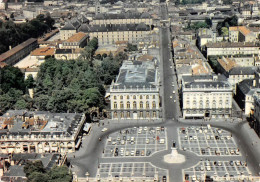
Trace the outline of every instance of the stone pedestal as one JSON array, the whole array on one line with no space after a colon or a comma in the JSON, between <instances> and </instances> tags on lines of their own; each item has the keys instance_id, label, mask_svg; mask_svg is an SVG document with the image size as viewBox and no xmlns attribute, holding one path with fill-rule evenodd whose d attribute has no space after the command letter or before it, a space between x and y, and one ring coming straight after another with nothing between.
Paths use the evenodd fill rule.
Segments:
<instances>
[{"instance_id":1,"label":"stone pedestal","mask_svg":"<svg viewBox=\"0 0 260 182\"><path fill-rule=\"evenodd\" d=\"M181 163L185 162L185 156L181 154L178 153L177 148L173 147L171 147L172 152L170 153L172 154L168 154L164 156L164 162L169 163Z\"/></svg>"}]
</instances>

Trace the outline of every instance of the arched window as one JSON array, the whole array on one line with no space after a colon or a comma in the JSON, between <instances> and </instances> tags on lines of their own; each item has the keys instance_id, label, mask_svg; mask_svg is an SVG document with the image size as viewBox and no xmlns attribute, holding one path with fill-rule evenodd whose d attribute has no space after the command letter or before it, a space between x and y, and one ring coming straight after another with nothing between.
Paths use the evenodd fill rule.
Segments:
<instances>
[{"instance_id":1,"label":"arched window","mask_svg":"<svg viewBox=\"0 0 260 182\"><path fill-rule=\"evenodd\" d=\"M124 112L121 112L121 118L124 118Z\"/></svg>"},{"instance_id":2,"label":"arched window","mask_svg":"<svg viewBox=\"0 0 260 182\"><path fill-rule=\"evenodd\" d=\"M123 96L120 96L121 101L123 98Z\"/></svg>"},{"instance_id":3,"label":"arched window","mask_svg":"<svg viewBox=\"0 0 260 182\"><path fill-rule=\"evenodd\" d=\"M147 101L146 104L146 109L149 109L149 101Z\"/></svg>"},{"instance_id":4,"label":"arched window","mask_svg":"<svg viewBox=\"0 0 260 182\"><path fill-rule=\"evenodd\" d=\"M140 99L143 99L142 95L140 95Z\"/></svg>"},{"instance_id":5,"label":"arched window","mask_svg":"<svg viewBox=\"0 0 260 182\"><path fill-rule=\"evenodd\" d=\"M146 112L146 118L149 118L150 117L150 113L148 112Z\"/></svg>"},{"instance_id":6,"label":"arched window","mask_svg":"<svg viewBox=\"0 0 260 182\"><path fill-rule=\"evenodd\" d=\"M136 96L134 94L133 99L136 99Z\"/></svg>"},{"instance_id":7,"label":"arched window","mask_svg":"<svg viewBox=\"0 0 260 182\"><path fill-rule=\"evenodd\" d=\"M127 118L130 118L130 112L127 112Z\"/></svg>"},{"instance_id":8,"label":"arched window","mask_svg":"<svg viewBox=\"0 0 260 182\"><path fill-rule=\"evenodd\" d=\"M114 100L118 99L116 98L118 97L114 96Z\"/></svg>"},{"instance_id":9,"label":"arched window","mask_svg":"<svg viewBox=\"0 0 260 182\"><path fill-rule=\"evenodd\" d=\"M156 108L156 103L157 102L153 101L152 106L153 109Z\"/></svg>"},{"instance_id":10,"label":"arched window","mask_svg":"<svg viewBox=\"0 0 260 182\"><path fill-rule=\"evenodd\" d=\"M117 118L117 112L114 112L114 118Z\"/></svg>"},{"instance_id":11,"label":"arched window","mask_svg":"<svg viewBox=\"0 0 260 182\"><path fill-rule=\"evenodd\" d=\"M134 101L133 104L133 108L136 109L137 105L136 106L136 101Z\"/></svg>"},{"instance_id":12,"label":"arched window","mask_svg":"<svg viewBox=\"0 0 260 182\"><path fill-rule=\"evenodd\" d=\"M143 112L140 112L140 118L143 118Z\"/></svg>"},{"instance_id":13,"label":"arched window","mask_svg":"<svg viewBox=\"0 0 260 182\"><path fill-rule=\"evenodd\" d=\"M153 99L155 99L155 95L153 95Z\"/></svg>"},{"instance_id":14,"label":"arched window","mask_svg":"<svg viewBox=\"0 0 260 182\"><path fill-rule=\"evenodd\" d=\"M130 107L130 102L128 100L127 105L127 109L131 108Z\"/></svg>"},{"instance_id":15,"label":"arched window","mask_svg":"<svg viewBox=\"0 0 260 182\"><path fill-rule=\"evenodd\" d=\"M143 102L141 100L140 105L140 109L143 109Z\"/></svg>"},{"instance_id":16,"label":"arched window","mask_svg":"<svg viewBox=\"0 0 260 182\"><path fill-rule=\"evenodd\" d=\"M120 104L120 109L123 109L124 107L123 101L121 101Z\"/></svg>"},{"instance_id":17,"label":"arched window","mask_svg":"<svg viewBox=\"0 0 260 182\"><path fill-rule=\"evenodd\" d=\"M149 95L146 95L146 99L149 99Z\"/></svg>"},{"instance_id":18,"label":"arched window","mask_svg":"<svg viewBox=\"0 0 260 182\"><path fill-rule=\"evenodd\" d=\"M156 118L156 113L157 112L153 111L153 118Z\"/></svg>"},{"instance_id":19,"label":"arched window","mask_svg":"<svg viewBox=\"0 0 260 182\"><path fill-rule=\"evenodd\" d=\"M127 99L129 99L129 95L127 95Z\"/></svg>"},{"instance_id":20,"label":"arched window","mask_svg":"<svg viewBox=\"0 0 260 182\"><path fill-rule=\"evenodd\" d=\"M117 109L117 102L114 102L114 109Z\"/></svg>"}]
</instances>

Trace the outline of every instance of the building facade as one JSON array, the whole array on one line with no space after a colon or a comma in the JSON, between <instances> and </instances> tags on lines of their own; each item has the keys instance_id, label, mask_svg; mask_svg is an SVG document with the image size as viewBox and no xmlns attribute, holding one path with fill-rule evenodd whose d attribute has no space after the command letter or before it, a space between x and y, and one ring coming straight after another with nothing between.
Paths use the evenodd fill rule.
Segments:
<instances>
[{"instance_id":1,"label":"building facade","mask_svg":"<svg viewBox=\"0 0 260 182\"><path fill-rule=\"evenodd\" d=\"M222 42L220 43L210 43L206 44L206 47L207 57L212 56L231 56L229 57L236 55L256 55L258 56L260 52L260 45L259 43L243 42Z\"/></svg>"},{"instance_id":2,"label":"building facade","mask_svg":"<svg viewBox=\"0 0 260 182\"><path fill-rule=\"evenodd\" d=\"M137 61L125 61L120 69L120 72L115 82L112 83L108 92L109 96L110 103L111 109L111 117L114 119L148 119L153 118L155 119L160 117L160 105L159 84L159 80L157 67L155 65L154 61L147 61L143 62Z\"/></svg>"},{"instance_id":3,"label":"building facade","mask_svg":"<svg viewBox=\"0 0 260 182\"><path fill-rule=\"evenodd\" d=\"M114 24L135 24L144 23L148 25L152 25L153 24L153 20L150 14L146 12L144 13L129 13L111 14L97 14L93 19L91 23L91 24L95 25Z\"/></svg>"},{"instance_id":4,"label":"building facade","mask_svg":"<svg viewBox=\"0 0 260 182\"><path fill-rule=\"evenodd\" d=\"M253 32L249 31L251 30L244 26L237 26L235 27L229 27L229 41L232 42L255 42L257 37L256 36Z\"/></svg>"},{"instance_id":5,"label":"building facade","mask_svg":"<svg viewBox=\"0 0 260 182\"><path fill-rule=\"evenodd\" d=\"M32 50L36 49L38 45L37 40L38 39L31 38L26 41L20 44L8 51L0 55L0 62L3 62L9 65L13 65L15 64L28 55L29 55Z\"/></svg>"},{"instance_id":6,"label":"building facade","mask_svg":"<svg viewBox=\"0 0 260 182\"><path fill-rule=\"evenodd\" d=\"M206 75L204 76L182 76L182 104L183 116L186 120L186 118L214 118L218 117L223 118L223 117L227 118L231 116L232 102L232 88L230 84L221 76L213 75Z\"/></svg>"},{"instance_id":7,"label":"building facade","mask_svg":"<svg viewBox=\"0 0 260 182\"><path fill-rule=\"evenodd\" d=\"M82 32L77 32L79 33L76 33L62 43L62 48L65 49L71 49L82 48L86 46L88 41L88 35Z\"/></svg>"},{"instance_id":8,"label":"building facade","mask_svg":"<svg viewBox=\"0 0 260 182\"><path fill-rule=\"evenodd\" d=\"M114 44L119 41L126 41L130 43L137 44L140 39L145 37L147 34L151 33L151 27L142 23L138 24L117 24L97 25L93 25L83 24L78 30L89 34L90 38L91 39L95 37L98 39L98 43L101 45Z\"/></svg>"},{"instance_id":9,"label":"building facade","mask_svg":"<svg viewBox=\"0 0 260 182\"><path fill-rule=\"evenodd\" d=\"M254 96L254 112L253 116L254 118L253 127L258 136L260 136L260 101L259 96Z\"/></svg>"},{"instance_id":10,"label":"building facade","mask_svg":"<svg viewBox=\"0 0 260 182\"><path fill-rule=\"evenodd\" d=\"M55 53L54 55L55 59L62 60L68 60L77 59L80 55L81 57L81 50L82 52L83 48L78 48L76 49L56 49Z\"/></svg>"},{"instance_id":11,"label":"building facade","mask_svg":"<svg viewBox=\"0 0 260 182\"><path fill-rule=\"evenodd\" d=\"M84 114L64 113L55 113L55 114L47 112L39 111L13 110L9 110L5 115L0 118L1 129L0 140L1 143L0 150L1 153L63 153L69 153L74 152L79 145L81 141L79 135L83 127L86 118Z\"/></svg>"}]
</instances>

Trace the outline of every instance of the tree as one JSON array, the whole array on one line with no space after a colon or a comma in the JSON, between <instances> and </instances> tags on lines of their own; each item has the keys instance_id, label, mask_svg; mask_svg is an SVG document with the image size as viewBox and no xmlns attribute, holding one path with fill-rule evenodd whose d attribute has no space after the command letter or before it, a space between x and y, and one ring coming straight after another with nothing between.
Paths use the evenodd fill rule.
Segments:
<instances>
[{"instance_id":1,"label":"tree","mask_svg":"<svg viewBox=\"0 0 260 182\"><path fill-rule=\"evenodd\" d=\"M222 27L230 28L228 27L233 26L237 26L238 24L238 17L236 16L231 16L233 17L228 17L222 22L220 22L218 23L216 28L220 36L221 34L222 36L223 31L222 33Z\"/></svg>"},{"instance_id":2,"label":"tree","mask_svg":"<svg viewBox=\"0 0 260 182\"><path fill-rule=\"evenodd\" d=\"M6 66L2 68L0 68L0 86L3 92L6 93L12 88L20 90L23 92L25 91L24 74L19 70L21 69L14 67L10 66Z\"/></svg>"},{"instance_id":3,"label":"tree","mask_svg":"<svg viewBox=\"0 0 260 182\"><path fill-rule=\"evenodd\" d=\"M72 175L73 174L69 173L68 167L64 166L58 167L56 166L54 167L50 170L49 175L51 179L50 181L71 182L72 180Z\"/></svg>"},{"instance_id":4,"label":"tree","mask_svg":"<svg viewBox=\"0 0 260 182\"><path fill-rule=\"evenodd\" d=\"M14 107L14 108L18 110L27 109L28 107L28 103L23 99L18 100L15 104Z\"/></svg>"},{"instance_id":5,"label":"tree","mask_svg":"<svg viewBox=\"0 0 260 182\"><path fill-rule=\"evenodd\" d=\"M207 27L212 27L212 20L210 18L206 18L205 21L205 23L209 26Z\"/></svg>"},{"instance_id":6,"label":"tree","mask_svg":"<svg viewBox=\"0 0 260 182\"><path fill-rule=\"evenodd\" d=\"M50 181L49 178L48 174L43 173L39 172L35 172L31 173L28 177L28 182L48 182Z\"/></svg>"},{"instance_id":7,"label":"tree","mask_svg":"<svg viewBox=\"0 0 260 182\"><path fill-rule=\"evenodd\" d=\"M95 52L97 50L98 46L98 40L95 36L91 41L88 42L87 46L93 48Z\"/></svg>"},{"instance_id":8,"label":"tree","mask_svg":"<svg viewBox=\"0 0 260 182\"><path fill-rule=\"evenodd\" d=\"M10 46L14 47L30 38L36 38L42 35L46 32L51 28L53 28L54 22L55 24L54 19L53 19L49 16L45 17L44 15L39 15L35 18L28 22L20 24L16 24L11 20L5 22L3 23L2 21L0 28L0 54L7 51L9 47Z\"/></svg>"},{"instance_id":9,"label":"tree","mask_svg":"<svg viewBox=\"0 0 260 182\"><path fill-rule=\"evenodd\" d=\"M37 161L31 162L33 161L27 161L26 165L24 167L24 171L29 182L72 182L72 174L69 172L68 167L64 166L58 167L59 166L54 166L51 170L47 171L43 166L42 161Z\"/></svg>"},{"instance_id":10,"label":"tree","mask_svg":"<svg viewBox=\"0 0 260 182\"><path fill-rule=\"evenodd\" d=\"M47 170L45 170L43 165L42 162L43 161L38 160L33 162L31 161L27 161L24 167L24 172L26 175L26 177L30 177L28 176L34 172L43 173Z\"/></svg>"},{"instance_id":11,"label":"tree","mask_svg":"<svg viewBox=\"0 0 260 182\"><path fill-rule=\"evenodd\" d=\"M222 27L221 30L221 35L226 36L230 35L229 34L229 31L227 27Z\"/></svg>"},{"instance_id":12,"label":"tree","mask_svg":"<svg viewBox=\"0 0 260 182\"><path fill-rule=\"evenodd\" d=\"M139 50L137 48L137 45L135 45L128 43L127 46L127 50L130 52Z\"/></svg>"},{"instance_id":13,"label":"tree","mask_svg":"<svg viewBox=\"0 0 260 182\"><path fill-rule=\"evenodd\" d=\"M92 61L94 53L94 51L93 47L87 46L84 48L85 49L81 51L81 58L83 58L83 60L87 61L91 64L89 65L92 65Z\"/></svg>"},{"instance_id":14,"label":"tree","mask_svg":"<svg viewBox=\"0 0 260 182\"><path fill-rule=\"evenodd\" d=\"M30 73L30 75L28 75L27 79L25 81L26 88L31 89L29 88L34 88L35 86L35 82L33 77Z\"/></svg>"}]
</instances>

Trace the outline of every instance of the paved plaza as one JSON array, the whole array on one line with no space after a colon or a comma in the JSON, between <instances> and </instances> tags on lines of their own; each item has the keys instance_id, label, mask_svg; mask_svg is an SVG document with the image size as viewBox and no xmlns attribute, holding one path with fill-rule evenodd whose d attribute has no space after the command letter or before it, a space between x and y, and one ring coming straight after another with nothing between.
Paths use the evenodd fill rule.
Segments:
<instances>
[{"instance_id":1,"label":"paved plaza","mask_svg":"<svg viewBox=\"0 0 260 182\"><path fill-rule=\"evenodd\" d=\"M219 155L223 156L236 155L240 155L239 149L238 149L234 140L231 133L221 129L215 128L211 128L209 124L207 128L207 126L198 127L193 127L179 128L179 138L180 148L184 150L188 150L194 152L198 155L211 156Z\"/></svg>"},{"instance_id":2,"label":"paved plaza","mask_svg":"<svg viewBox=\"0 0 260 182\"><path fill-rule=\"evenodd\" d=\"M183 170L185 180L196 181L196 180L200 181L206 178L204 177L206 176L212 176L216 178L219 177L233 177L240 176L245 175L243 176L248 176L251 174L249 170L246 165L245 161L212 161L208 160L201 162L193 167Z\"/></svg>"},{"instance_id":3,"label":"paved plaza","mask_svg":"<svg viewBox=\"0 0 260 182\"><path fill-rule=\"evenodd\" d=\"M102 163L101 162L100 167L97 172L97 177L103 178L106 177L141 177L154 178L155 174L157 174L160 180L163 176L168 176L168 170L162 169L154 166L150 163L146 162L147 163L143 163L135 162L136 163L128 162L125 162L121 163Z\"/></svg>"},{"instance_id":4,"label":"paved plaza","mask_svg":"<svg viewBox=\"0 0 260 182\"><path fill-rule=\"evenodd\" d=\"M113 133L107 136L107 138L105 148L102 157L123 157L134 156L138 157L145 156L149 156L159 151L165 150L167 149L167 145L166 130L164 127L133 127L135 128L130 128Z\"/></svg>"}]
</instances>

